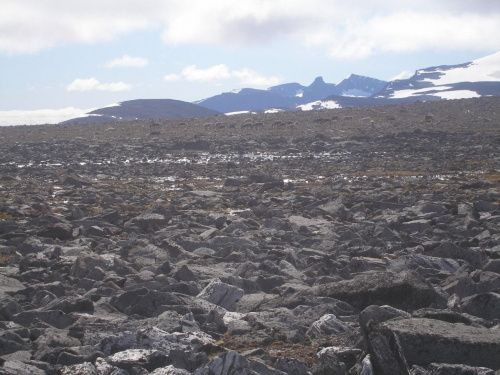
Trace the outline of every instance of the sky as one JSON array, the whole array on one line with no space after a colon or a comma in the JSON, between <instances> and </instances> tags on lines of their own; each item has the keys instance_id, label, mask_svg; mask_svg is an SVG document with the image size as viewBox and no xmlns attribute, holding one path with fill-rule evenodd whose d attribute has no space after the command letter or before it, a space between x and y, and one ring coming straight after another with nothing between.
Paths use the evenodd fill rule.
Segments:
<instances>
[{"instance_id":1,"label":"sky","mask_svg":"<svg viewBox=\"0 0 500 375\"><path fill-rule=\"evenodd\" d=\"M409 77L418 69L440 65L450 65L468 62L500 51L500 0L486 0L238 0L1 0L0 25L0 125L54 123L75 117L91 110L127 100L155 98L175 99L192 102L236 89L248 87L264 89L282 83L296 82L308 86L319 75L328 83L338 83L352 73L384 80Z\"/></svg>"}]
</instances>

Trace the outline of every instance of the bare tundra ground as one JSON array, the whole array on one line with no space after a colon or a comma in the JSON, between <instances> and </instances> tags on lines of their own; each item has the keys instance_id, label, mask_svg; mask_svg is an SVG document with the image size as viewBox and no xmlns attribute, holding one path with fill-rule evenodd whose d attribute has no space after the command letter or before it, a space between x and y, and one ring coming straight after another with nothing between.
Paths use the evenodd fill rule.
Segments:
<instances>
[{"instance_id":1,"label":"bare tundra ground","mask_svg":"<svg viewBox=\"0 0 500 375\"><path fill-rule=\"evenodd\" d=\"M106 123L0 127L0 374L458 374L499 374L500 356L500 98L486 98L319 111Z\"/></svg>"}]
</instances>

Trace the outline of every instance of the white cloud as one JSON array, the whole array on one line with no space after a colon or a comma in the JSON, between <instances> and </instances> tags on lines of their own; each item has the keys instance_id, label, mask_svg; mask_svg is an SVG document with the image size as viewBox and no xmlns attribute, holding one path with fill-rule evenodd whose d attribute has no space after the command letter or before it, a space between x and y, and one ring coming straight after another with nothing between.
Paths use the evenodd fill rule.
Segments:
<instances>
[{"instance_id":1,"label":"white cloud","mask_svg":"<svg viewBox=\"0 0 500 375\"><path fill-rule=\"evenodd\" d=\"M90 91L95 90L116 92L121 91L130 90L132 85L121 82L111 83L102 83L93 77L88 79L76 79L70 84L66 87L67 91Z\"/></svg>"},{"instance_id":2,"label":"white cloud","mask_svg":"<svg viewBox=\"0 0 500 375\"><path fill-rule=\"evenodd\" d=\"M85 1L77 0L73 1L59 0L47 1L27 0L23 1L11 0L2 0L2 11L0 15L0 50L9 53L31 53L46 49L74 43L82 43L86 44L111 41L119 36L148 27L151 23L151 17L146 14L143 16L141 3L129 1L125 6L124 1L114 0L105 1L91 0Z\"/></svg>"},{"instance_id":3,"label":"white cloud","mask_svg":"<svg viewBox=\"0 0 500 375\"><path fill-rule=\"evenodd\" d=\"M240 79L241 83L248 85L255 86L273 86L278 84L282 82L281 78L275 76L271 76L267 77L260 74L249 69L245 68L241 70L232 71L232 75L237 78Z\"/></svg>"},{"instance_id":4,"label":"white cloud","mask_svg":"<svg viewBox=\"0 0 500 375\"><path fill-rule=\"evenodd\" d=\"M390 78L389 81L399 80L403 79L407 79L413 76L415 72L412 72L410 71L405 70Z\"/></svg>"},{"instance_id":5,"label":"white cloud","mask_svg":"<svg viewBox=\"0 0 500 375\"><path fill-rule=\"evenodd\" d=\"M195 65L191 65L184 68L181 74L187 81L204 82L209 82L228 79L232 77L228 67L224 64L220 64L204 69L197 69Z\"/></svg>"},{"instance_id":6,"label":"white cloud","mask_svg":"<svg viewBox=\"0 0 500 375\"><path fill-rule=\"evenodd\" d=\"M492 52L500 49L500 38L488 37L500 34L500 2L489 0L421 0L417 2L408 0L389 0L383 1L363 0L347 2L343 0L310 0L306 3L298 0L218 0L209 2L204 0L144 0L140 2L128 0L85 0L54 0L50 1L28 0L3 0L0 18L0 51L8 53L28 53L74 43L97 43L109 41L132 32L145 29L160 30L163 40L169 44L206 44L235 49L255 45L271 43L281 39L318 49L335 59L359 59L386 51L408 52L433 49L448 50L471 50Z\"/></svg>"},{"instance_id":7,"label":"white cloud","mask_svg":"<svg viewBox=\"0 0 500 375\"><path fill-rule=\"evenodd\" d=\"M203 69L196 68L196 65L190 65L184 68L180 74L170 74L163 77L167 81L178 80L184 77L185 81L206 83L211 82L219 82L223 80L234 79L238 79L241 84L256 86L264 86L264 87L276 85L282 81L281 77L271 76L264 76L250 69L246 68L239 70L232 70L224 64L219 64Z\"/></svg>"},{"instance_id":8,"label":"white cloud","mask_svg":"<svg viewBox=\"0 0 500 375\"><path fill-rule=\"evenodd\" d=\"M72 107L60 109L24 110L20 110L0 111L0 126L17 125L53 124L81 116L93 110L94 109L79 109Z\"/></svg>"},{"instance_id":9,"label":"white cloud","mask_svg":"<svg viewBox=\"0 0 500 375\"><path fill-rule=\"evenodd\" d=\"M140 57L132 57L128 55L121 56L123 57L112 59L114 60L108 61L105 65L105 67L109 68L124 67L138 67L138 68L147 66L149 63L148 59Z\"/></svg>"},{"instance_id":10,"label":"white cloud","mask_svg":"<svg viewBox=\"0 0 500 375\"><path fill-rule=\"evenodd\" d=\"M164 76L164 80L167 82L173 82L178 81L182 78L179 75L175 74L168 74Z\"/></svg>"}]
</instances>

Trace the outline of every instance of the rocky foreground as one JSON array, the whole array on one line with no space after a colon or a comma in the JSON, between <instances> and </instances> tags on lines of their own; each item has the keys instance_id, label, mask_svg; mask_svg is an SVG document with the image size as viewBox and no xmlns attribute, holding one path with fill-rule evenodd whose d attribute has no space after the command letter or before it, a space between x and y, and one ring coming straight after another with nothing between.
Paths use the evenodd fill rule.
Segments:
<instances>
[{"instance_id":1,"label":"rocky foreground","mask_svg":"<svg viewBox=\"0 0 500 375\"><path fill-rule=\"evenodd\" d=\"M0 128L0 374L164 375L169 374L315 374L500 374L500 98L486 98L388 107L166 121Z\"/></svg>"}]
</instances>

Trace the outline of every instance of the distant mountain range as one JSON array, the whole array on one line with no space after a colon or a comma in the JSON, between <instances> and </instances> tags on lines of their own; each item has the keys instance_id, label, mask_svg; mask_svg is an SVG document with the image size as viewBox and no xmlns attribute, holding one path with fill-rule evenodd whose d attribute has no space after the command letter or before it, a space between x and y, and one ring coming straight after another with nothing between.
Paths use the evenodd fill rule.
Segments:
<instances>
[{"instance_id":1,"label":"distant mountain range","mask_svg":"<svg viewBox=\"0 0 500 375\"><path fill-rule=\"evenodd\" d=\"M266 90L247 88L221 94L192 103L168 99L141 99L124 102L92 111L84 116L65 122L87 122L174 118L200 117L243 112L267 112L382 105L408 102L468 98L487 96L500 96L500 52L464 64L431 67L417 70L413 76L407 79L396 80L389 82L353 74L338 84L325 83L322 77L317 77L311 85L305 86L293 82L271 87Z\"/></svg>"},{"instance_id":2,"label":"distant mountain range","mask_svg":"<svg viewBox=\"0 0 500 375\"><path fill-rule=\"evenodd\" d=\"M272 108L288 109L323 99L333 95L344 96L369 97L377 93L386 86L388 82L372 78L352 74L349 78L343 80L338 85L330 83L325 83L322 77L317 77L311 85L307 86L303 86L297 83L289 83L271 87L266 90L262 90L247 88L218 95L195 102L198 104L211 109L226 113L242 111L261 111Z\"/></svg>"}]
</instances>

